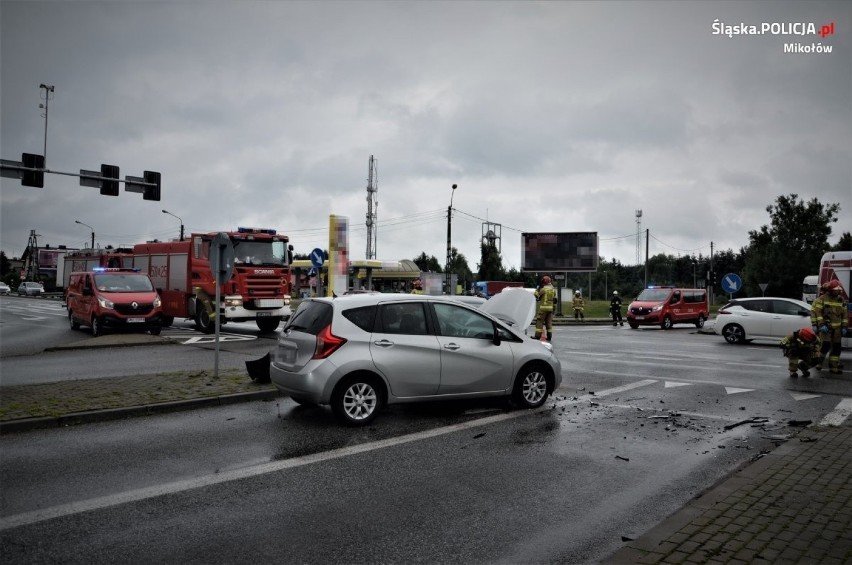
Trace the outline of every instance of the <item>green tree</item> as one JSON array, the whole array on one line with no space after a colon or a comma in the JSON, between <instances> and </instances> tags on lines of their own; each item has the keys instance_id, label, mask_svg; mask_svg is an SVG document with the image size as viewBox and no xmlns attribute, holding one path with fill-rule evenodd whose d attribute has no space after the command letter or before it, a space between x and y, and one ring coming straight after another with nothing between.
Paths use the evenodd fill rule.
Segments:
<instances>
[{"instance_id":1,"label":"green tree","mask_svg":"<svg viewBox=\"0 0 852 565\"><path fill-rule=\"evenodd\" d=\"M436 257L432 256L428 256L422 251L420 255L413 259L413 262L420 268L421 272L432 272L439 273L444 272Z\"/></svg>"},{"instance_id":2,"label":"green tree","mask_svg":"<svg viewBox=\"0 0 852 565\"><path fill-rule=\"evenodd\" d=\"M852 251L852 233L848 232L844 232L841 236L838 242L835 246L831 247L830 251Z\"/></svg>"},{"instance_id":3,"label":"green tree","mask_svg":"<svg viewBox=\"0 0 852 565\"><path fill-rule=\"evenodd\" d=\"M4 251L0 251L0 276L6 276L9 272L11 270L11 266L9 261Z\"/></svg>"},{"instance_id":4,"label":"green tree","mask_svg":"<svg viewBox=\"0 0 852 565\"><path fill-rule=\"evenodd\" d=\"M457 275L457 283L461 285L463 289L469 288L470 284L474 280L474 276L469 266L465 255L458 252L457 248L453 247L452 246L450 256L450 273Z\"/></svg>"},{"instance_id":5,"label":"green tree","mask_svg":"<svg viewBox=\"0 0 852 565\"><path fill-rule=\"evenodd\" d=\"M831 234L831 224L836 222L840 207L837 203L825 205L814 198L807 202L800 200L797 194L777 197L775 203L766 207L770 217L770 224L749 232L749 245L744 254L743 279L747 295L757 295L761 293L758 284L768 283L767 294L778 296L795 297L801 295L801 283L804 277L812 273L826 250L830 248L828 238Z\"/></svg>"},{"instance_id":6,"label":"green tree","mask_svg":"<svg viewBox=\"0 0 852 565\"><path fill-rule=\"evenodd\" d=\"M506 273L502 265L502 259L496 245L485 243L481 245L481 259L479 265L479 280L487 281L490 280L505 280Z\"/></svg>"}]
</instances>

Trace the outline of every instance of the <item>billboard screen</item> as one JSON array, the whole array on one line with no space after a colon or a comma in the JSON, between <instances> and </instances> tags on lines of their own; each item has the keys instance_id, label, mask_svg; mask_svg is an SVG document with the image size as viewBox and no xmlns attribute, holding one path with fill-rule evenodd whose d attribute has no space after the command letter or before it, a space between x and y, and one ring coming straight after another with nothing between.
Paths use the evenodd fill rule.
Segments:
<instances>
[{"instance_id":1,"label":"billboard screen","mask_svg":"<svg viewBox=\"0 0 852 565\"><path fill-rule=\"evenodd\" d=\"M597 232L536 232L536 233L521 233L522 241L522 270L526 272L591 272L596 270L598 266L598 239Z\"/></svg>"}]
</instances>

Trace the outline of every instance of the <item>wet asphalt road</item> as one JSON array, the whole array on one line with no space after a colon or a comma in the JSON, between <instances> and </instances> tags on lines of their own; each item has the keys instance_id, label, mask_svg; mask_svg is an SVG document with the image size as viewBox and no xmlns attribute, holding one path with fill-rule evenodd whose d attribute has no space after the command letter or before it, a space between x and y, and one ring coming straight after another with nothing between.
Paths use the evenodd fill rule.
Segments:
<instances>
[{"instance_id":1,"label":"wet asphalt road","mask_svg":"<svg viewBox=\"0 0 852 565\"><path fill-rule=\"evenodd\" d=\"M648 529L737 466L771 448L789 432L788 420L818 420L852 391L849 381L829 377L790 381L778 348L759 345L735 347L684 326L669 332L602 327L557 328L555 342L565 370L564 385L542 411L505 411L500 402L426 404L388 409L369 429L340 429L325 408L304 409L285 399L1 437L0 549L15 563L58 559L90 562L122 560L220 562L255 559L294 562L594 562L612 553L628 537ZM735 425L752 416L766 420L759 424Z\"/></svg>"}]
</instances>

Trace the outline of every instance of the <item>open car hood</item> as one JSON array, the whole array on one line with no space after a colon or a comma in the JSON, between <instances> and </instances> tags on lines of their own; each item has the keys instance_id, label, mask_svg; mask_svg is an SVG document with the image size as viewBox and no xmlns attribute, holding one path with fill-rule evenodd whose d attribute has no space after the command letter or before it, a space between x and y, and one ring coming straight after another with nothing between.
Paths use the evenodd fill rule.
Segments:
<instances>
[{"instance_id":1,"label":"open car hood","mask_svg":"<svg viewBox=\"0 0 852 565\"><path fill-rule=\"evenodd\" d=\"M535 299L534 294L520 287L507 287L481 305L480 309L512 326L522 332L530 325L535 315Z\"/></svg>"}]
</instances>

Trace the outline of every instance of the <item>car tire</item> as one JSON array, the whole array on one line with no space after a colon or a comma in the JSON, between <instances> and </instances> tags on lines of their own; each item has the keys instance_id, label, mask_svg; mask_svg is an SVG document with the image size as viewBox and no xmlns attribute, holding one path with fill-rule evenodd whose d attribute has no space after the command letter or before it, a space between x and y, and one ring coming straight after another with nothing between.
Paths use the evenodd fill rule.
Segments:
<instances>
[{"instance_id":1,"label":"car tire","mask_svg":"<svg viewBox=\"0 0 852 565\"><path fill-rule=\"evenodd\" d=\"M172 316L163 316L162 320L161 321L163 327L171 327L174 321L174 317Z\"/></svg>"},{"instance_id":2,"label":"car tire","mask_svg":"<svg viewBox=\"0 0 852 565\"><path fill-rule=\"evenodd\" d=\"M256 323L261 333L271 333L275 331L280 324L280 318L276 317L271 317L269 318L257 318Z\"/></svg>"},{"instance_id":3,"label":"car tire","mask_svg":"<svg viewBox=\"0 0 852 565\"><path fill-rule=\"evenodd\" d=\"M79 330L80 326L80 324L74 319L72 311L69 310L68 314L69 322L71 330Z\"/></svg>"},{"instance_id":4,"label":"car tire","mask_svg":"<svg viewBox=\"0 0 852 565\"><path fill-rule=\"evenodd\" d=\"M334 389L331 399L331 408L338 420L345 425L352 427L364 426L373 421L384 403L384 391L377 377L367 374L356 374L343 379Z\"/></svg>"},{"instance_id":5,"label":"car tire","mask_svg":"<svg viewBox=\"0 0 852 565\"><path fill-rule=\"evenodd\" d=\"M516 405L522 408L532 409L537 408L543 405L548 395L549 383L546 370L541 364L533 363L523 367L518 373L512 395L512 399Z\"/></svg>"},{"instance_id":6,"label":"car tire","mask_svg":"<svg viewBox=\"0 0 852 565\"><path fill-rule=\"evenodd\" d=\"M728 324L722 328L722 334L724 338L728 343L735 344L745 343L746 339L744 330L739 324Z\"/></svg>"},{"instance_id":7,"label":"car tire","mask_svg":"<svg viewBox=\"0 0 852 565\"><path fill-rule=\"evenodd\" d=\"M703 328L705 323L705 317L701 313L695 323L695 324L698 329Z\"/></svg>"},{"instance_id":8,"label":"car tire","mask_svg":"<svg viewBox=\"0 0 852 565\"><path fill-rule=\"evenodd\" d=\"M199 306L196 312L195 320L196 328L204 333L209 334L215 332L215 321L210 316L210 314L204 306L199 304Z\"/></svg>"},{"instance_id":9,"label":"car tire","mask_svg":"<svg viewBox=\"0 0 852 565\"><path fill-rule=\"evenodd\" d=\"M628 322L630 328L632 329L636 329L639 327L638 324L634 323Z\"/></svg>"},{"instance_id":10,"label":"car tire","mask_svg":"<svg viewBox=\"0 0 852 565\"><path fill-rule=\"evenodd\" d=\"M672 319L669 315L665 315L663 319L661 324L661 328L664 330L668 330L672 328L673 324Z\"/></svg>"},{"instance_id":11,"label":"car tire","mask_svg":"<svg viewBox=\"0 0 852 565\"><path fill-rule=\"evenodd\" d=\"M157 328L153 328L150 330L150 334L155 336L159 336L161 334L162 328L158 327Z\"/></svg>"},{"instance_id":12,"label":"car tire","mask_svg":"<svg viewBox=\"0 0 852 565\"><path fill-rule=\"evenodd\" d=\"M98 337L103 335L103 329L101 320L97 316L93 316L91 322L91 332L93 337Z\"/></svg>"}]
</instances>

